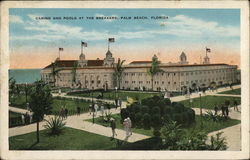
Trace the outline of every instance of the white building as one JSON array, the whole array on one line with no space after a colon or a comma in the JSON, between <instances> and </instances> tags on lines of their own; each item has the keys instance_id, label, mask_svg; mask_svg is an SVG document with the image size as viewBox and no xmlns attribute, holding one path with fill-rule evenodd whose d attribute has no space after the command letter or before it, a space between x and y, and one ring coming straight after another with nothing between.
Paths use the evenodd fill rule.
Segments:
<instances>
[{"instance_id":1,"label":"white building","mask_svg":"<svg viewBox=\"0 0 250 160\"><path fill-rule=\"evenodd\" d=\"M182 52L180 56L180 61L176 63L162 63L158 66L163 72L157 73L154 77L153 86L153 90L183 91L186 88L209 87L212 83L218 85L235 83L240 81L237 74L237 66L219 63L215 64L210 64L206 57L203 64L188 64L186 53ZM93 89L107 88L112 89L116 87L115 84L114 72L115 60L112 55L112 53L108 50L106 57L102 60L99 59L95 60L86 60L84 54L80 54L79 60L56 60L55 62L57 74L53 76L52 71L52 64L45 67L41 72L43 80L51 83L55 78L55 85L59 87L73 87ZM151 76L147 73L151 65L151 61L134 61L129 64L123 65L124 69L120 84L120 89L138 90L136 89L151 90L152 88Z\"/></svg>"}]
</instances>

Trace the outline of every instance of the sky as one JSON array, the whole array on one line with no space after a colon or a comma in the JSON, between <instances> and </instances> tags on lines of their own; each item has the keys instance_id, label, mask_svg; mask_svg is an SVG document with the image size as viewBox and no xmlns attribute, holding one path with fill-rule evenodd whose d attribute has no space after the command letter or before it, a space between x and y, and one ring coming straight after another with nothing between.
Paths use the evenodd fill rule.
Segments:
<instances>
[{"instance_id":1,"label":"sky","mask_svg":"<svg viewBox=\"0 0 250 160\"><path fill-rule=\"evenodd\" d=\"M81 51L81 41L87 42L88 46L82 50L88 59L103 59L108 48L108 38L115 38L115 42L110 44L110 50L115 58L125 59L127 64L135 60L150 60L155 53L162 62L177 62L182 51L186 53L189 63L200 63L200 58L205 56L206 46L212 50L208 55L212 63L223 63L240 65L240 9L91 9L72 9L66 8L60 9L50 8L11 8L9 11L9 31L10 61L10 68L42 68L54 61L58 56L58 47L63 48L60 59L77 60ZM96 19L98 17L116 17L116 19ZM145 17L148 19L135 19L135 17ZM156 19L157 16L165 17L161 19ZM94 19L87 19L87 17L93 17ZM125 17L131 17L131 19L125 19ZM57 17L62 19L53 19Z\"/></svg>"}]
</instances>

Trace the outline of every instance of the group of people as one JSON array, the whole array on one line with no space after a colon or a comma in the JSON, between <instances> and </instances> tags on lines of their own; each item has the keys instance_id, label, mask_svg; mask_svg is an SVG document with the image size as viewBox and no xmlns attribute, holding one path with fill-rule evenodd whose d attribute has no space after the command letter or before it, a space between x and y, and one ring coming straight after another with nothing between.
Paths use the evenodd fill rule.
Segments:
<instances>
[{"instance_id":1,"label":"group of people","mask_svg":"<svg viewBox=\"0 0 250 160\"><path fill-rule=\"evenodd\" d=\"M125 118L123 122L123 126L125 131L126 138L132 135L132 129L131 131L132 126L132 122L130 118L128 117L126 118ZM116 135L117 137L117 135L116 131L115 133L116 125L115 119L111 118L110 120L110 124L112 131L112 137L113 139Z\"/></svg>"},{"instance_id":2,"label":"group of people","mask_svg":"<svg viewBox=\"0 0 250 160\"><path fill-rule=\"evenodd\" d=\"M218 111L221 110L222 114L222 116L227 117L229 116L229 106L224 104L220 105L222 106L215 106L214 109L215 113L213 114L218 115ZM235 99L233 102L233 104L234 110L239 111L238 108L238 103Z\"/></svg>"},{"instance_id":3,"label":"group of people","mask_svg":"<svg viewBox=\"0 0 250 160\"><path fill-rule=\"evenodd\" d=\"M30 112L26 112L26 113L21 115L22 123L23 125L27 124L31 124L32 122L33 116L33 112L29 111Z\"/></svg>"},{"instance_id":4,"label":"group of people","mask_svg":"<svg viewBox=\"0 0 250 160\"><path fill-rule=\"evenodd\" d=\"M68 109L66 107L62 107L60 112L60 116L64 119L66 119L68 115Z\"/></svg>"},{"instance_id":5,"label":"group of people","mask_svg":"<svg viewBox=\"0 0 250 160\"><path fill-rule=\"evenodd\" d=\"M125 120L124 118L123 125L126 135L126 137L128 137L132 135L132 131L131 130L132 126L132 122L130 118L128 116Z\"/></svg>"},{"instance_id":6,"label":"group of people","mask_svg":"<svg viewBox=\"0 0 250 160\"><path fill-rule=\"evenodd\" d=\"M91 116L91 113L94 114L95 117L98 113L99 110L100 116L102 116L103 118L105 111L105 109L104 104L99 104L99 106L96 102L95 104L92 105L91 103L89 106L89 113Z\"/></svg>"}]
</instances>

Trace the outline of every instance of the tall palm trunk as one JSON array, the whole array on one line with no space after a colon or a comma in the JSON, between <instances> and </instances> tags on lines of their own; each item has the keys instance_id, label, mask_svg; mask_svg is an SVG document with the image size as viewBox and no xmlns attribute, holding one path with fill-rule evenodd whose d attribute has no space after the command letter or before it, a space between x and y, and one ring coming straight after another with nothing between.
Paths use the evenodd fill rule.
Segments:
<instances>
[{"instance_id":1,"label":"tall palm trunk","mask_svg":"<svg viewBox=\"0 0 250 160\"><path fill-rule=\"evenodd\" d=\"M37 133L36 134L37 138L37 142L38 144L40 140L39 139L39 119L37 119Z\"/></svg>"},{"instance_id":2,"label":"tall palm trunk","mask_svg":"<svg viewBox=\"0 0 250 160\"><path fill-rule=\"evenodd\" d=\"M154 81L153 76L152 74L151 81L152 85L151 83L152 90L153 92L153 87L154 87L153 83Z\"/></svg>"}]
</instances>

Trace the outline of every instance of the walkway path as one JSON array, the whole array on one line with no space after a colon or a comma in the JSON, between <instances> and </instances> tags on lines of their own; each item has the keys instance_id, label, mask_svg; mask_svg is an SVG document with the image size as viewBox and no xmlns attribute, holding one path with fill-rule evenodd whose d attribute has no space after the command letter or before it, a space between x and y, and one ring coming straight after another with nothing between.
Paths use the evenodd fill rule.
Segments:
<instances>
[{"instance_id":1,"label":"walkway path","mask_svg":"<svg viewBox=\"0 0 250 160\"><path fill-rule=\"evenodd\" d=\"M79 116L75 115L74 116L70 116L65 120L67 128L68 127L69 127L97 134L109 137L111 137L112 133L112 131L110 127L105 127L101 125L90 123L92 122L84 121L85 120L93 118L91 117L93 116L88 113L84 113ZM13 136L20 135L36 131L36 123L28 125L15 127L9 129L9 137ZM117 136L114 138L121 140L125 140L129 142L133 142L148 138L149 138L149 136L141 135L143 134L134 133L129 137L126 139L125 135L125 131L121 129L116 129ZM115 114L120 113L120 109L117 109L113 108L109 111L113 114ZM39 123L39 127L40 131L45 129L43 125L47 122L43 121ZM13 111L13 109L17 112L23 111L26 112L26 110L21 110L13 108L15 107L10 107ZM54 117L51 115L49 115L44 117L44 118L48 120L50 117ZM95 117L95 118L100 116L99 111ZM123 108L125 105L124 103Z\"/></svg>"},{"instance_id":2,"label":"walkway path","mask_svg":"<svg viewBox=\"0 0 250 160\"><path fill-rule=\"evenodd\" d=\"M10 111L19 113L24 114L27 112L28 112L28 110L14 107L9 106L9 109Z\"/></svg>"},{"instance_id":3,"label":"walkway path","mask_svg":"<svg viewBox=\"0 0 250 160\"><path fill-rule=\"evenodd\" d=\"M97 124L93 124L89 122L83 120L90 119L93 117L88 113L84 113L79 116L69 116L66 121L66 126L69 127L82 130L89 132L94 133L105 136L110 137L112 132L110 127L105 127ZM225 132L223 134L227 139L229 150L240 150L240 124L235 126L234 126L210 133L209 132L209 136L214 135L219 132L221 131ZM9 136L12 136L19 135L36 131L36 124L31 124L29 125L11 128L9 130ZM127 139L125 139L125 131L124 131L120 129L116 129L117 137L114 137L121 140L126 140L129 142L133 142L144 139L148 138L150 137L140 134L134 133ZM66 96L68 95L63 94L59 95L57 94L53 94L53 96L59 96L69 98L75 98L79 99L92 100L92 98L88 97ZM221 88L214 92L206 92L206 94L202 94L201 96L212 95L216 95L217 96L216 92L221 92L229 90L232 90L229 88ZM173 97L172 96L171 101L178 102L178 101L187 100L186 96L176 96L178 97ZM230 116L234 119L239 119L240 121L240 112L237 112L234 111L230 112ZM11 111L22 113L26 113L26 110L22 109L18 109L13 107L9 107ZM99 99L93 98L94 101L102 101L112 103L114 103L114 100ZM110 110L112 114L120 113L120 109L114 109L114 108ZM198 93L194 93L189 97L191 98L195 98L200 96ZM44 129L43 125L45 124L44 120L43 122L40 122L40 130ZM192 108L194 109L196 114L200 114L200 112L199 108ZM126 102L122 102L122 108L126 108ZM234 86L234 89L239 88L241 87L239 86ZM208 110L207 109L203 109L203 113L204 113ZM51 116L46 116L45 119L47 119ZM232 96L234 95L229 95Z\"/></svg>"}]
</instances>

